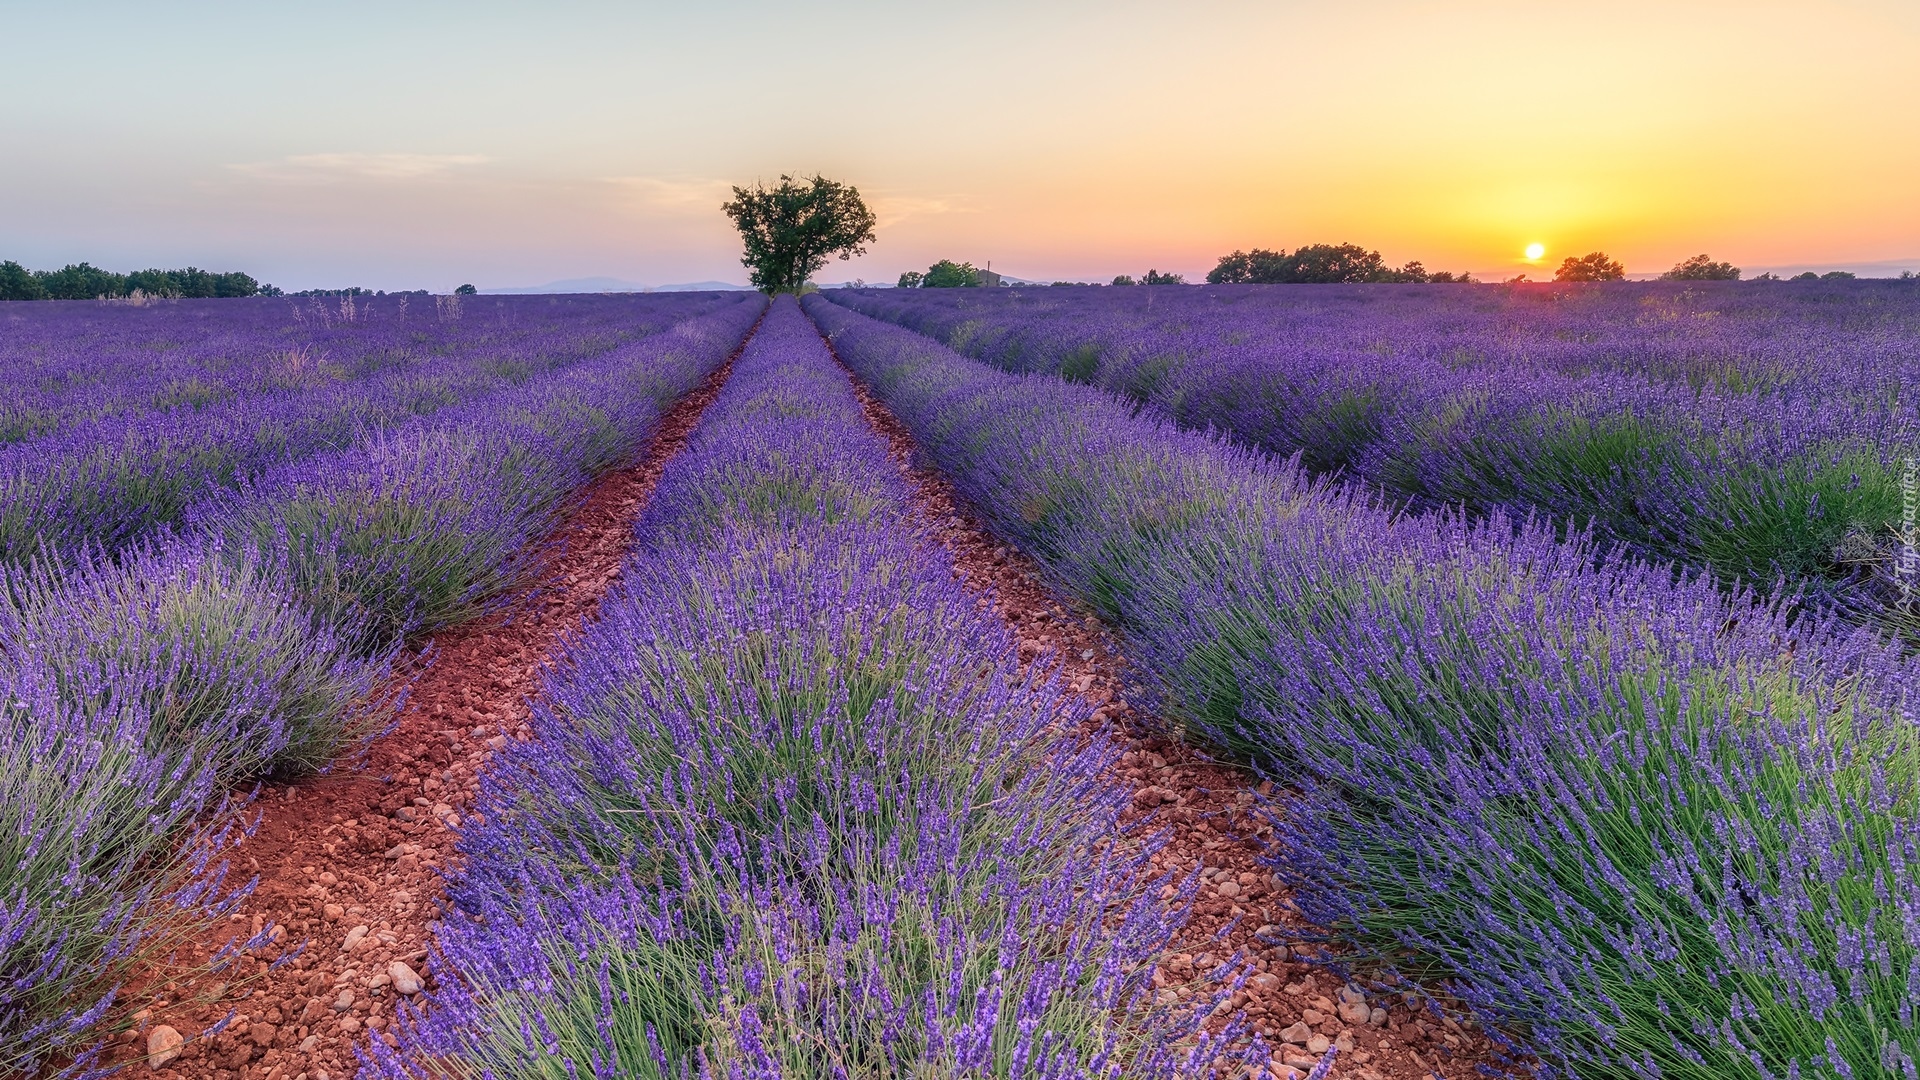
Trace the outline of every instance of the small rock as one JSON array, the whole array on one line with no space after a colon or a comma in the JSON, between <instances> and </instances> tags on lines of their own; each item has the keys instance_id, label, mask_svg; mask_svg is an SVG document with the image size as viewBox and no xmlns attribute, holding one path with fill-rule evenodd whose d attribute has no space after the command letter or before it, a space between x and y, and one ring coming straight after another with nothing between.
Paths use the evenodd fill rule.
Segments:
<instances>
[{"instance_id":1,"label":"small rock","mask_svg":"<svg viewBox=\"0 0 1920 1080\"><path fill-rule=\"evenodd\" d=\"M351 953L368 935L371 929L366 925L362 924L350 929L346 935L341 949L342 953Z\"/></svg>"},{"instance_id":2,"label":"small rock","mask_svg":"<svg viewBox=\"0 0 1920 1080\"><path fill-rule=\"evenodd\" d=\"M1302 1010L1303 1022L1316 1027L1324 1023L1327 1019L1325 1014L1315 1008L1307 1008Z\"/></svg>"},{"instance_id":3,"label":"small rock","mask_svg":"<svg viewBox=\"0 0 1920 1080\"><path fill-rule=\"evenodd\" d=\"M422 991L424 985L417 973L407 963L395 961L389 964L387 972L397 993L407 996L412 996Z\"/></svg>"},{"instance_id":4,"label":"small rock","mask_svg":"<svg viewBox=\"0 0 1920 1080\"><path fill-rule=\"evenodd\" d=\"M355 997L351 987L342 987L332 1006L334 1011L343 1013L353 1010Z\"/></svg>"},{"instance_id":5,"label":"small rock","mask_svg":"<svg viewBox=\"0 0 1920 1080\"><path fill-rule=\"evenodd\" d=\"M1376 1028L1385 1026L1388 1020L1388 1014L1386 1009L1381 1007L1375 1007L1371 1009L1368 1020L1368 1025Z\"/></svg>"},{"instance_id":6,"label":"small rock","mask_svg":"<svg viewBox=\"0 0 1920 1080\"><path fill-rule=\"evenodd\" d=\"M1283 1056L1283 1064L1298 1069L1310 1070L1319 1063L1317 1057L1295 1051L1290 1051Z\"/></svg>"},{"instance_id":7,"label":"small rock","mask_svg":"<svg viewBox=\"0 0 1920 1080\"><path fill-rule=\"evenodd\" d=\"M350 1015L342 1018L339 1024L340 1030L344 1033L349 1035L356 1034L360 1029L362 1025L361 1021L356 1017Z\"/></svg>"},{"instance_id":8,"label":"small rock","mask_svg":"<svg viewBox=\"0 0 1920 1080\"><path fill-rule=\"evenodd\" d=\"M1309 1025L1303 1021L1297 1021L1281 1032L1279 1038L1283 1042L1303 1045L1314 1036Z\"/></svg>"},{"instance_id":9,"label":"small rock","mask_svg":"<svg viewBox=\"0 0 1920 1080\"><path fill-rule=\"evenodd\" d=\"M403 806L394 811L394 816L399 820L405 822L412 822L418 819L418 813L416 809L410 806Z\"/></svg>"},{"instance_id":10,"label":"small rock","mask_svg":"<svg viewBox=\"0 0 1920 1080\"><path fill-rule=\"evenodd\" d=\"M1338 992L1339 1000L1343 1002L1356 1003L1363 1003L1366 999L1364 993L1350 985L1341 988Z\"/></svg>"},{"instance_id":11,"label":"small rock","mask_svg":"<svg viewBox=\"0 0 1920 1080\"><path fill-rule=\"evenodd\" d=\"M1349 1024L1358 1025L1365 1025L1370 1019L1372 1010L1363 1002L1342 1001L1338 1007L1337 1011L1341 1020Z\"/></svg>"},{"instance_id":12,"label":"small rock","mask_svg":"<svg viewBox=\"0 0 1920 1080\"><path fill-rule=\"evenodd\" d=\"M1259 993L1270 994L1278 991L1282 985L1279 977L1269 972L1261 972L1250 977L1247 983L1248 987Z\"/></svg>"},{"instance_id":13,"label":"small rock","mask_svg":"<svg viewBox=\"0 0 1920 1080\"><path fill-rule=\"evenodd\" d=\"M336 922L345 916L345 910L343 906L335 903L327 903L324 908L324 915L327 921Z\"/></svg>"},{"instance_id":14,"label":"small rock","mask_svg":"<svg viewBox=\"0 0 1920 1080\"><path fill-rule=\"evenodd\" d=\"M316 1034L310 1034L299 1043L298 1050L302 1053L311 1053L319 1043L319 1036Z\"/></svg>"},{"instance_id":15,"label":"small rock","mask_svg":"<svg viewBox=\"0 0 1920 1080\"><path fill-rule=\"evenodd\" d=\"M1328 1047L1332 1045L1332 1041L1325 1036L1316 1034L1311 1037L1305 1044L1309 1053L1317 1057L1324 1054Z\"/></svg>"},{"instance_id":16,"label":"small rock","mask_svg":"<svg viewBox=\"0 0 1920 1080\"><path fill-rule=\"evenodd\" d=\"M1229 899L1237 897L1241 891L1241 887L1237 882L1229 880L1222 882L1216 886L1216 891L1221 897Z\"/></svg>"},{"instance_id":17,"label":"small rock","mask_svg":"<svg viewBox=\"0 0 1920 1080\"><path fill-rule=\"evenodd\" d=\"M179 1057L185 1040L181 1034L170 1025L156 1025L149 1034L147 1042L148 1053L147 1062L151 1070L158 1071Z\"/></svg>"},{"instance_id":18,"label":"small rock","mask_svg":"<svg viewBox=\"0 0 1920 1080\"><path fill-rule=\"evenodd\" d=\"M1352 1053L1355 1043L1351 1033L1343 1032L1331 1044L1343 1054Z\"/></svg>"},{"instance_id":19,"label":"small rock","mask_svg":"<svg viewBox=\"0 0 1920 1080\"><path fill-rule=\"evenodd\" d=\"M251 1025L249 1032L249 1037L254 1044L263 1048L270 1047L277 1035L277 1029L274 1024L262 1022Z\"/></svg>"}]
</instances>

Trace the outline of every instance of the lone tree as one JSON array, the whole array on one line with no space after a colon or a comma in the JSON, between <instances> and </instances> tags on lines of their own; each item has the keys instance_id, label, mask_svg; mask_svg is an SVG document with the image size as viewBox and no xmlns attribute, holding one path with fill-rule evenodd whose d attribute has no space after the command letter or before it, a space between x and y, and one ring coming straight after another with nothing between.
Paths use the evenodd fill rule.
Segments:
<instances>
[{"instance_id":1,"label":"lone tree","mask_svg":"<svg viewBox=\"0 0 1920 1080\"><path fill-rule=\"evenodd\" d=\"M796 292L836 253L842 261L866 252L865 244L874 241L875 216L862 200L856 188L816 175L803 183L784 173L774 188L758 182L752 189L733 186L734 200L722 205L741 233L746 247L742 263L749 268L753 286L767 293Z\"/></svg>"},{"instance_id":2,"label":"lone tree","mask_svg":"<svg viewBox=\"0 0 1920 1080\"><path fill-rule=\"evenodd\" d=\"M1738 281L1742 275L1740 269L1727 262L1715 262L1706 254L1699 254L1683 261L1661 276L1663 280L1723 280Z\"/></svg>"},{"instance_id":3,"label":"lone tree","mask_svg":"<svg viewBox=\"0 0 1920 1080\"><path fill-rule=\"evenodd\" d=\"M1602 252L1595 251L1579 258L1567 257L1555 274L1555 282L1586 282L1620 280L1626 278L1623 263L1610 259Z\"/></svg>"}]
</instances>

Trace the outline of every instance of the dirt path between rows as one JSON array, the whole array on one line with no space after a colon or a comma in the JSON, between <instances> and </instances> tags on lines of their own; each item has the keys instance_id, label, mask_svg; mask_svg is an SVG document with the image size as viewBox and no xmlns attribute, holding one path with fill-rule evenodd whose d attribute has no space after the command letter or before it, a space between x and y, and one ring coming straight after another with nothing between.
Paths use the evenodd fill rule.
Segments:
<instances>
[{"instance_id":1,"label":"dirt path between rows","mask_svg":"<svg viewBox=\"0 0 1920 1080\"><path fill-rule=\"evenodd\" d=\"M911 434L844 364L870 424L888 440L893 457L914 488L917 509L968 585L991 595L994 607L1018 638L1023 661L1049 655L1067 684L1095 705L1094 721L1109 724L1125 751L1114 779L1135 789L1134 815L1156 814L1172 840L1156 859L1156 870L1185 874L1199 866L1205 879L1191 921L1162 968L1162 986L1175 993L1213 991L1194 980L1241 950L1258 968L1233 1006L1244 1009L1275 1052L1269 1071L1272 1080L1303 1078L1329 1044L1341 1046L1330 1078L1406 1080L1469 1075L1490 1056L1486 1037L1392 1000L1362 999L1326 970L1298 961L1286 945L1270 942L1307 926L1294 913L1284 888L1256 861L1270 828L1255 814L1256 791L1273 791L1247 771L1216 762L1167 734L1168 724L1129 705L1127 665L1114 636L1086 608L1051 591L1033 560L995 538L947 480L933 469L918 466Z\"/></svg>"},{"instance_id":2,"label":"dirt path between rows","mask_svg":"<svg viewBox=\"0 0 1920 1080\"><path fill-rule=\"evenodd\" d=\"M663 415L641 462L603 475L586 487L542 545L550 553L540 571L489 614L435 635L430 662L396 676L410 684L395 726L331 774L267 788L248 811L262 814L260 826L230 855L236 873L259 875L259 885L228 924L216 925L177 962L131 982L146 987L138 1028L122 1033L116 1055L137 1073L176 1080L344 1080L359 1072L353 1045L385 1034L399 996L422 990L432 929L444 893L441 872L455 857L453 832L493 749L524 735L541 672L564 638L591 618L630 546L634 523L668 461L678 452L733 368L732 359ZM220 973L204 972L208 959L229 942L256 934L264 925L284 928L281 943L247 956ZM185 1037L177 1058L151 1071L141 1063L160 1024ZM276 969L270 963L298 953Z\"/></svg>"}]
</instances>

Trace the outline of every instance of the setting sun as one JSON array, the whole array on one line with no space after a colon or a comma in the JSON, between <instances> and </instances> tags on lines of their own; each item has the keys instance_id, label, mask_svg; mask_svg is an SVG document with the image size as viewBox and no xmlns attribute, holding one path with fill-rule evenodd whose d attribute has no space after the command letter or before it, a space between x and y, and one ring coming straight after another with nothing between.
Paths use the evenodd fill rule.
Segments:
<instances>
[{"instance_id":1,"label":"setting sun","mask_svg":"<svg viewBox=\"0 0 1920 1080\"><path fill-rule=\"evenodd\" d=\"M1525 255L1528 260L1538 260L1544 256L1545 248L1543 244L1536 242L1528 244L1525 250Z\"/></svg>"}]
</instances>

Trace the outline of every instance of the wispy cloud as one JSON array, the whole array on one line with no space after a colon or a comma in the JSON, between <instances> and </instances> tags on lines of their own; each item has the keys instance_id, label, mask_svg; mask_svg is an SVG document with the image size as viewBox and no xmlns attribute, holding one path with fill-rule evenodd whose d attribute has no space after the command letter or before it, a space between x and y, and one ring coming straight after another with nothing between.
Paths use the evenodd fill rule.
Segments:
<instances>
[{"instance_id":1,"label":"wispy cloud","mask_svg":"<svg viewBox=\"0 0 1920 1080\"><path fill-rule=\"evenodd\" d=\"M716 214L721 204L731 198L731 185L724 180L688 178L667 178L652 176L615 176L602 178L603 182L617 189L620 201L636 209L673 215Z\"/></svg>"},{"instance_id":2,"label":"wispy cloud","mask_svg":"<svg viewBox=\"0 0 1920 1080\"><path fill-rule=\"evenodd\" d=\"M951 197L932 197L875 195L869 201L880 228L890 227L912 219L960 213L975 212L963 199Z\"/></svg>"},{"instance_id":3,"label":"wispy cloud","mask_svg":"<svg viewBox=\"0 0 1920 1080\"><path fill-rule=\"evenodd\" d=\"M322 183L347 180L404 181L440 176L457 169L484 164L492 160L485 155L467 154L368 153L347 152L293 155L264 162L229 164L226 168L253 178L285 182Z\"/></svg>"}]
</instances>

